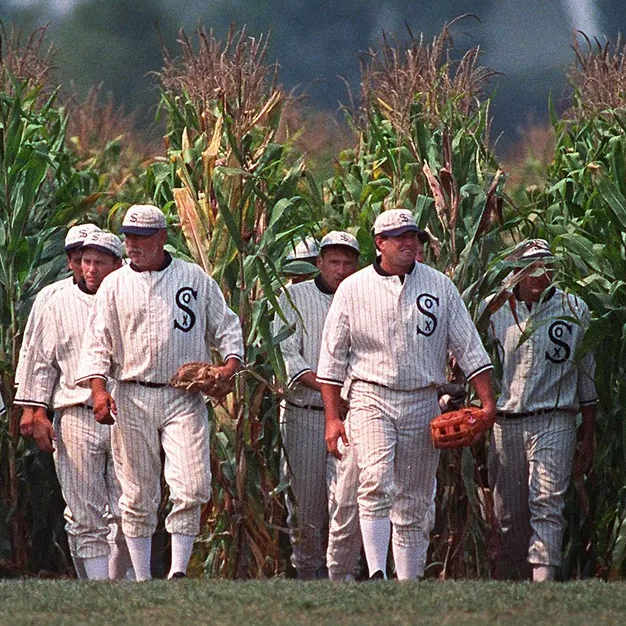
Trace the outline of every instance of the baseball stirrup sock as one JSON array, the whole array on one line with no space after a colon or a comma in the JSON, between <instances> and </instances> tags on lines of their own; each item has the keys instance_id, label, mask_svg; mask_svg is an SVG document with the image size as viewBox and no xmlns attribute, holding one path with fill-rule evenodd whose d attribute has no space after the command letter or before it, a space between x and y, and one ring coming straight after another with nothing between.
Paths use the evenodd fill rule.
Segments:
<instances>
[{"instance_id":1,"label":"baseball stirrup sock","mask_svg":"<svg viewBox=\"0 0 626 626\"><path fill-rule=\"evenodd\" d=\"M151 580L151 569L150 565L151 557L151 547L152 537L126 537L127 545L131 558L137 581Z\"/></svg>"},{"instance_id":2,"label":"baseball stirrup sock","mask_svg":"<svg viewBox=\"0 0 626 626\"><path fill-rule=\"evenodd\" d=\"M555 566L535 565L533 567L533 582L539 582L550 581L554 580L555 570Z\"/></svg>"},{"instance_id":3,"label":"baseball stirrup sock","mask_svg":"<svg viewBox=\"0 0 626 626\"><path fill-rule=\"evenodd\" d=\"M392 543L394 562L398 580L415 580L423 575L423 571L420 573L420 564L419 551L417 547L400 546L395 543Z\"/></svg>"},{"instance_id":4,"label":"baseball stirrup sock","mask_svg":"<svg viewBox=\"0 0 626 626\"><path fill-rule=\"evenodd\" d=\"M381 571L386 575L386 566L389 542L391 533L391 523L389 517L384 518L364 519L360 518L360 523L364 547L370 576L377 571Z\"/></svg>"},{"instance_id":5,"label":"baseball stirrup sock","mask_svg":"<svg viewBox=\"0 0 626 626\"><path fill-rule=\"evenodd\" d=\"M108 565L108 555L102 556L83 558L83 563L88 580L106 580L109 578Z\"/></svg>"},{"instance_id":6,"label":"baseball stirrup sock","mask_svg":"<svg viewBox=\"0 0 626 626\"><path fill-rule=\"evenodd\" d=\"M174 573L179 572L186 573L187 568L191 555L195 539L195 536L173 533L171 536L171 567L168 576L169 579Z\"/></svg>"}]
</instances>

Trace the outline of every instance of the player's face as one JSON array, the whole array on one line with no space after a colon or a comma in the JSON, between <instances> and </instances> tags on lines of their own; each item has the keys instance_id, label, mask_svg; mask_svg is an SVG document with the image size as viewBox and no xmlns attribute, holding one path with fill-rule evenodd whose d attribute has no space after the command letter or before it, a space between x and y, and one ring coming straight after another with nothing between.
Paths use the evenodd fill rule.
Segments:
<instances>
[{"instance_id":1,"label":"player's face","mask_svg":"<svg viewBox=\"0 0 626 626\"><path fill-rule=\"evenodd\" d=\"M358 255L356 251L352 251L339 247L326 249L317 257L317 265L324 283L332 290L336 290L340 283L358 269Z\"/></svg>"},{"instance_id":2,"label":"player's face","mask_svg":"<svg viewBox=\"0 0 626 626\"><path fill-rule=\"evenodd\" d=\"M78 282L82 277L82 272L81 261L83 254L82 249L76 249L74 250L70 250L67 254L67 265L69 270L73 273L75 281Z\"/></svg>"},{"instance_id":3,"label":"player's face","mask_svg":"<svg viewBox=\"0 0 626 626\"><path fill-rule=\"evenodd\" d=\"M84 251L82 258L82 272L85 283L88 289L93 292L97 291L104 278L113 271L121 266L121 260L109 253L89 248Z\"/></svg>"},{"instance_id":4,"label":"player's face","mask_svg":"<svg viewBox=\"0 0 626 626\"><path fill-rule=\"evenodd\" d=\"M398 236L392 237L378 236L376 239L377 246L384 262L394 266L410 268L413 264L418 254L418 248L420 243L418 239L418 233L414 231L408 231Z\"/></svg>"},{"instance_id":5,"label":"player's face","mask_svg":"<svg viewBox=\"0 0 626 626\"><path fill-rule=\"evenodd\" d=\"M147 235L125 234L125 246L127 254L134 266L143 271L156 270L160 268L163 262L163 251L167 236L166 230L162 229L151 235Z\"/></svg>"},{"instance_id":6,"label":"player's face","mask_svg":"<svg viewBox=\"0 0 626 626\"><path fill-rule=\"evenodd\" d=\"M519 284L520 296L523 301L530 302L535 302L539 301L542 295L549 287L552 281L553 273L550 269L544 267L539 269L531 275L524 277ZM521 268L517 268L514 273L521 271Z\"/></svg>"}]
</instances>

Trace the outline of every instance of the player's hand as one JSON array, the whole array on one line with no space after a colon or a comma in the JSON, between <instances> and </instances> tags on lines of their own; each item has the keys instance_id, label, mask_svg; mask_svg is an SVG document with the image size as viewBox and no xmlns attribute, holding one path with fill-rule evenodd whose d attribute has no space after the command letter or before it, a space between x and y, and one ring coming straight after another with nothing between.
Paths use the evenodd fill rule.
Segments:
<instances>
[{"instance_id":1,"label":"player's hand","mask_svg":"<svg viewBox=\"0 0 626 626\"><path fill-rule=\"evenodd\" d=\"M234 387L234 375L230 366L225 365L216 367L215 376L210 386L204 390L208 396L218 399L222 399L232 391Z\"/></svg>"},{"instance_id":2,"label":"player's hand","mask_svg":"<svg viewBox=\"0 0 626 626\"><path fill-rule=\"evenodd\" d=\"M34 412L32 407L24 406L20 422L20 432L23 437L33 437L33 422Z\"/></svg>"},{"instance_id":3,"label":"player's hand","mask_svg":"<svg viewBox=\"0 0 626 626\"><path fill-rule=\"evenodd\" d=\"M33 413L33 432L32 436L40 450L44 452L55 452L54 443L56 440L56 435L52 425L44 409L41 412L37 411Z\"/></svg>"},{"instance_id":4,"label":"player's hand","mask_svg":"<svg viewBox=\"0 0 626 626\"><path fill-rule=\"evenodd\" d=\"M92 392L94 407L93 412L97 422L104 425L113 425L115 422L114 415L118 414L114 399L108 391L102 390L103 391Z\"/></svg>"},{"instance_id":5,"label":"player's hand","mask_svg":"<svg viewBox=\"0 0 626 626\"><path fill-rule=\"evenodd\" d=\"M327 451L341 461L342 456L338 449L338 442L340 438L345 446L349 446L349 444L344 424L340 418L338 417L326 421L325 439L327 447Z\"/></svg>"}]
</instances>

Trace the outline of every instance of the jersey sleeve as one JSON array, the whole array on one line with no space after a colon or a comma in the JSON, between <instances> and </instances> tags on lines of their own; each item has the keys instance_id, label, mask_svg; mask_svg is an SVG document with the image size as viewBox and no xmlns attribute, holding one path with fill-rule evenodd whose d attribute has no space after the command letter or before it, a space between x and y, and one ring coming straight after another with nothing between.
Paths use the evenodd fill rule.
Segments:
<instances>
[{"instance_id":1,"label":"jersey sleeve","mask_svg":"<svg viewBox=\"0 0 626 626\"><path fill-rule=\"evenodd\" d=\"M595 378L595 360L592 353L588 353L583 356L578 366L577 393L580 406L590 406L597 404L597 393L594 380ZM586 330L589 326L591 319L590 313L586 304L583 304L581 315L581 323Z\"/></svg>"},{"instance_id":2,"label":"jersey sleeve","mask_svg":"<svg viewBox=\"0 0 626 626\"><path fill-rule=\"evenodd\" d=\"M108 380L111 367L113 345L108 316L110 311L114 310L114 303L109 301L109 291L101 286L96 295L95 300L91 308L81 349L76 376L76 385L88 389L90 379L97 378Z\"/></svg>"},{"instance_id":3,"label":"jersey sleeve","mask_svg":"<svg viewBox=\"0 0 626 626\"><path fill-rule=\"evenodd\" d=\"M15 373L15 385L19 386L20 382L23 378L29 356L28 354L35 328L45 309L46 293L45 287L35 298L28 318L24 330Z\"/></svg>"},{"instance_id":4,"label":"jersey sleeve","mask_svg":"<svg viewBox=\"0 0 626 626\"><path fill-rule=\"evenodd\" d=\"M305 373L313 370L311 366L303 356L303 329L302 322L295 307L295 303L290 302L284 293L279 296L278 302L282 312L287 321L287 324L279 315L275 315L273 323L273 332L275 337L284 332L289 328L293 328L293 332L285 338L279 344L286 370L288 385L291 386Z\"/></svg>"},{"instance_id":5,"label":"jersey sleeve","mask_svg":"<svg viewBox=\"0 0 626 626\"><path fill-rule=\"evenodd\" d=\"M448 281L447 286L450 309L448 333L448 347L465 374L466 378L470 380L477 375L492 368L492 364L464 302L458 291L452 282Z\"/></svg>"},{"instance_id":6,"label":"jersey sleeve","mask_svg":"<svg viewBox=\"0 0 626 626\"><path fill-rule=\"evenodd\" d=\"M29 345L15 399L16 404L31 406L40 406L46 408L50 406L54 389L59 379L60 373L56 360L55 349L56 326L50 308L41 312L32 328Z\"/></svg>"},{"instance_id":7,"label":"jersey sleeve","mask_svg":"<svg viewBox=\"0 0 626 626\"><path fill-rule=\"evenodd\" d=\"M224 362L230 358L235 358L243 362L244 358L244 348L242 328L238 316L229 308L221 291L216 281L207 276L208 284L207 323L207 340L217 348Z\"/></svg>"},{"instance_id":8,"label":"jersey sleeve","mask_svg":"<svg viewBox=\"0 0 626 626\"><path fill-rule=\"evenodd\" d=\"M350 349L351 332L349 311L347 303L340 285L331 305L323 329L317 375L317 380L321 383L343 386L348 372L348 360Z\"/></svg>"}]
</instances>

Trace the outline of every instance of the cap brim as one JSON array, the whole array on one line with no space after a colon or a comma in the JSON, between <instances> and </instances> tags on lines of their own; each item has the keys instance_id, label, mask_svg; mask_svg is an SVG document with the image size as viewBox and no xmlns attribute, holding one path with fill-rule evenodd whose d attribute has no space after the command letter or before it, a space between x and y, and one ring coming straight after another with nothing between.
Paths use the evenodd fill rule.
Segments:
<instances>
[{"instance_id":1,"label":"cap brim","mask_svg":"<svg viewBox=\"0 0 626 626\"><path fill-rule=\"evenodd\" d=\"M120 255L109 248L100 245L94 244L86 244L88 245L83 245L83 250L90 249L97 250L103 252L105 252L115 257L116 258L121 258L121 255Z\"/></svg>"},{"instance_id":2,"label":"cap brim","mask_svg":"<svg viewBox=\"0 0 626 626\"><path fill-rule=\"evenodd\" d=\"M375 236L381 235L391 237L400 236L400 235L410 231L415 232L419 234L426 234L425 232L419 229L416 225L409 224L402 226L396 228L380 232L375 232Z\"/></svg>"},{"instance_id":3,"label":"cap brim","mask_svg":"<svg viewBox=\"0 0 626 626\"><path fill-rule=\"evenodd\" d=\"M143 236L149 236L154 234L161 230L165 230L165 227L156 228L154 227L149 228L147 227L123 226L120 229L120 233L125 234L133 234Z\"/></svg>"},{"instance_id":4,"label":"cap brim","mask_svg":"<svg viewBox=\"0 0 626 626\"><path fill-rule=\"evenodd\" d=\"M73 250L78 249L83 247L83 241L79 241L79 242L72 243L64 246L65 251L68 252Z\"/></svg>"}]
</instances>

